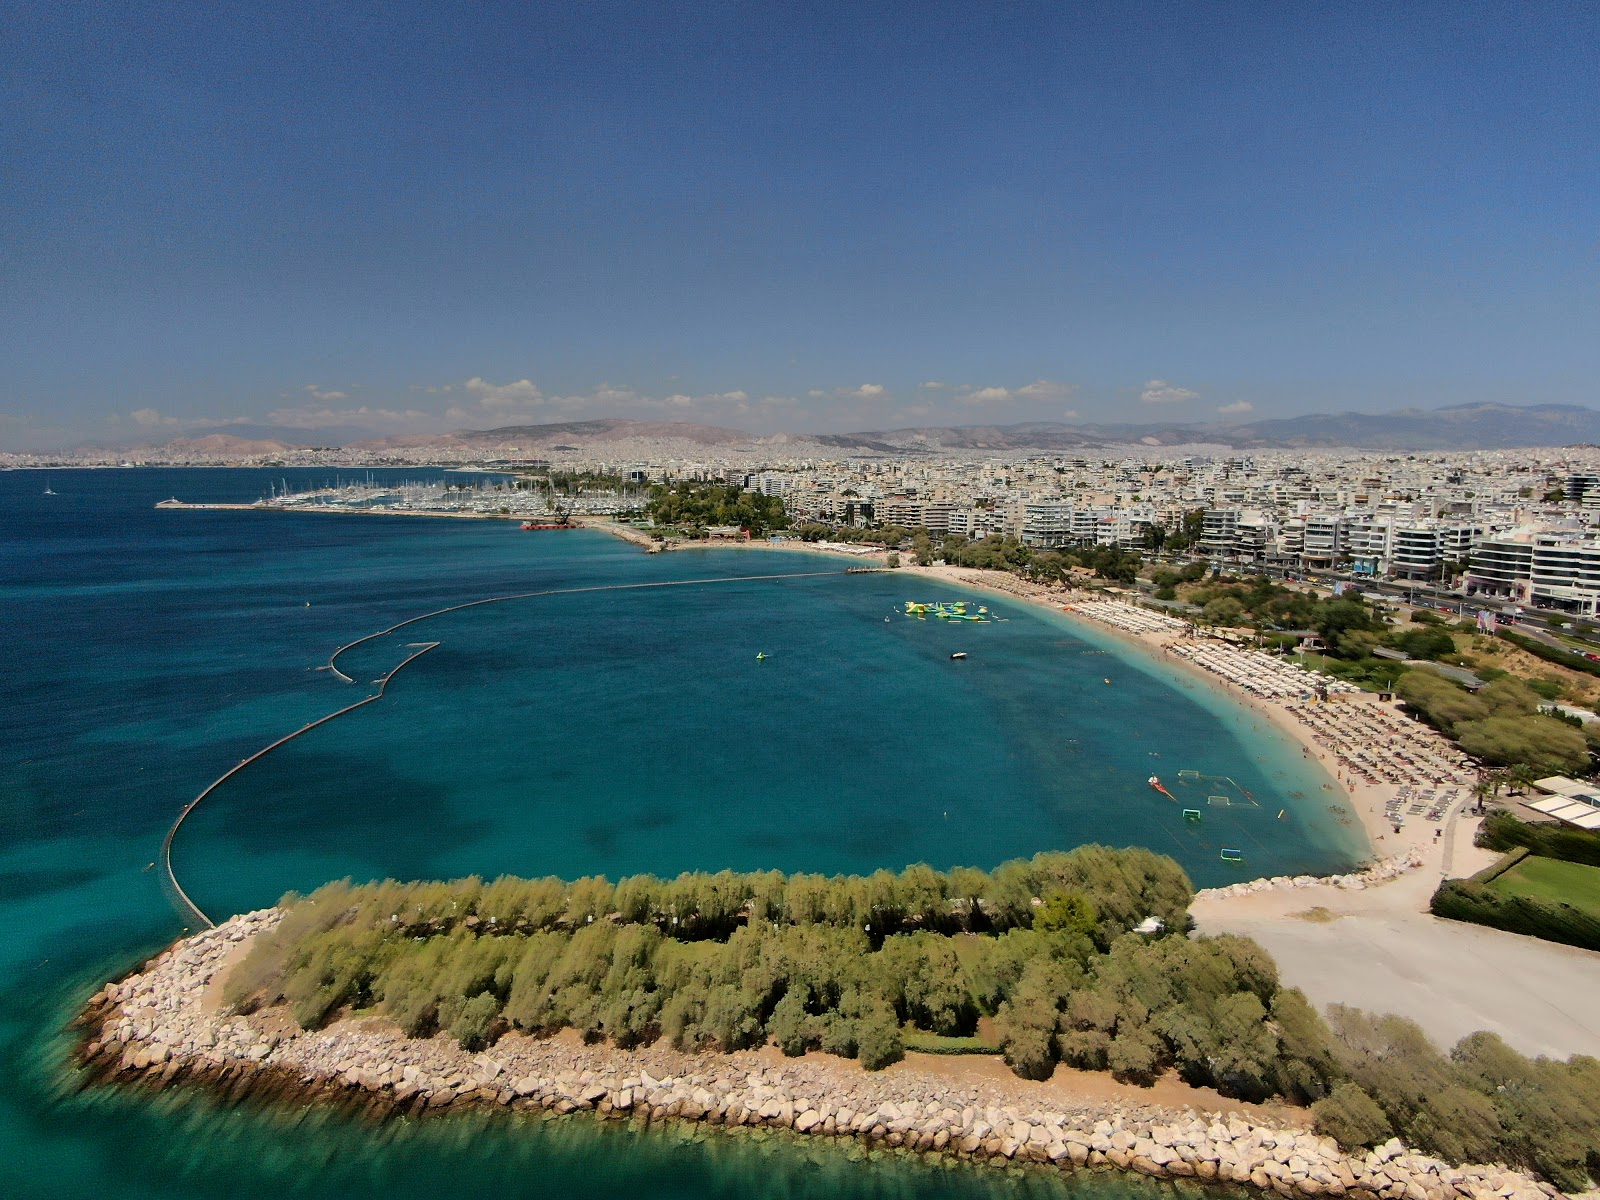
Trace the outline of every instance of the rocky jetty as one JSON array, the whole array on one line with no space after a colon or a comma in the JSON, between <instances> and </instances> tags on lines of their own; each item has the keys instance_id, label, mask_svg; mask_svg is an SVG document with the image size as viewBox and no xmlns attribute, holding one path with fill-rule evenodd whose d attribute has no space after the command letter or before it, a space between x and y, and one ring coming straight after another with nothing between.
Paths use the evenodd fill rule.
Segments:
<instances>
[{"instance_id":1,"label":"rocky jetty","mask_svg":"<svg viewBox=\"0 0 1600 1200\"><path fill-rule=\"evenodd\" d=\"M1226 898L1273 890L1285 890L1318 886L1330 886L1346 890L1362 890L1385 883L1421 866L1423 859L1421 850L1412 850L1408 854L1384 860L1360 872L1327 876L1284 876L1256 879L1195 892L1195 900Z\"/></svg>"},{"instance_id":2,"label":"rocky jetty","mask_svg":"<svg viewBox=\"0 0 1600 1200\"><path fill-rule=\"evenodd\" d=\"M1285 1196L1349 1196L1359 1200L1543 1200L1561 1195L1548 1185L1501 1166L1450 1166L1391 1141L1369 1152L1352 1154L1302 1128L1272 1126L1240 1116L1101 1102L1065 1103L1059 1092L1020 1080L975 1082L958 1076L901 1068L875 1075L834 1059L775 1060L757 1052L694 1055L655 1047L631 1051L509 1034L484 1053L468 1054L448 1038L412 1039L375 1017L340 1021L322 1030L302 1031L279 1011L234 1015L221 1004L218 974L245 951L249 938L277 923L278 911L263 909L186 939L91 998L81 1022L88 1032L80 1054L88 1070L103 1078L161 1083L183 1080L225 1086L233 1093L315 1098L415 1114L470 1105L784 1128L799 1134L857 1138L878 1145L942 1153L1004 1165L1023 1161L1047 1169L1120 1169L1160 1178L1185 1178L1247 1184Z\"/></svg>"}]
</instances>

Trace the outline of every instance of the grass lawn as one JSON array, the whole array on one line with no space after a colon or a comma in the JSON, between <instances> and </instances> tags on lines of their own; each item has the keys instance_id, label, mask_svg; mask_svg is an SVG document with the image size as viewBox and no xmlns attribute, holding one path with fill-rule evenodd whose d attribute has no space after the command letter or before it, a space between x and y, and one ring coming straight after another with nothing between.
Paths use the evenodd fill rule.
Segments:
<instances>
[{"instance_id":1,"label":"grass lawn","mask_svg":"<svg viewBox=\"0 0 1600 1200\"><path fill-rule=\"evenodd\" d=\"M1600 918L1600 868L1531 855L1494 880L1488 887L1504 895L1516 895L1543 901L1563 902Z\"/></svg>"},{"instance_id":2,"label":"grass lawn","mask_svg":"<svg viewBox=\"0 0 1600 1200\"><path fill-rule=\"evenodd\" d=\"M902 1031L902 1039L905 1049L937 1054L964 1054L993 1055L1001 1053L1001 1046L995 1041L978 1036L964 1037L946 1037L925 1031L907 1028Z\"/></svg>"}]
</instances>

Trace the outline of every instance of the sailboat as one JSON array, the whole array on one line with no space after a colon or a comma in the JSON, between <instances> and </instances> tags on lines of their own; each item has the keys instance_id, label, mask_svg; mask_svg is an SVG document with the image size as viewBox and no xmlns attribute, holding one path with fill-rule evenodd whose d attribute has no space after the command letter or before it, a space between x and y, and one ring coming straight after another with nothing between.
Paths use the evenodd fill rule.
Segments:
<instances>
[{"instance_id":1,"label":"sailboat","mask_svg":"<svg viewBox=\"0 0 1600 1200\"><path fill-rule=\"evenodd\" d=\"M50 496L58 495L48 484L44 490L43 495Z\"/></svg>"}]
</instances>

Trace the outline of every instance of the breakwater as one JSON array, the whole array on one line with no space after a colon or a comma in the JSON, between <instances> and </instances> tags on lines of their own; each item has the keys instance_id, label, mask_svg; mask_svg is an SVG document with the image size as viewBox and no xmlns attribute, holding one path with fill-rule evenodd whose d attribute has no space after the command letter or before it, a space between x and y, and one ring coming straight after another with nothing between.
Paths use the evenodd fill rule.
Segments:
<instances>
[{"instance_id":1,"label":"breakwater","mask_svg":"<svg viewBox=\"0 0 1600 1200\"><path fill-rule=\"evenodd\" d=\"M1363 890L1386 883L1422 866L1425 858L1421 849L1412 849L1400 855L1385 859L1361 871L1323 876L1309 875L1264 877L1202 890L1195 893L1194 899L1220 899L1268 891L1323 886L1330 886L1345 890Z\"/></svg>"},{"instance_id":2,"label":"breakwater","mask_svg":"<svg viewBox=\"0 0 1600 1200\"><path fill-rule=\"evenodd\" d=\"M166 1084L189 1081L244 1095L338 1103L382 1114L420 1115L473 1106L616 1118L769 1127L967 1158L1002 1166L1029 1162L1041 1170L1130 1170L1149 1176L1242 1184L1288 1197L1349 1196L1357 1200L1543 1200L1560 1195L1549 1185L1498 1165L1454 1166L1410 1151L1394 1139L1370 1151L1343 1152L1334 1142L1291 1124L1144 1105L1068 1100L1041 1085L904 1069L872 1074L833 1060L810 1057L779 1062L757 1052L689 1054L653 1047L633 1051L508 1035L482 1053L470 1054L446 1038L410 1039L379 1018L342 1020L323 1030L303 1031L278 1010L236 1016L221 1004L219 977L246 953L251 937L276 925L281 913L270 909L239 916L180 942L90 999L84 1013L81 1058L92 1078Z\"/></svg>"}]
</instances>

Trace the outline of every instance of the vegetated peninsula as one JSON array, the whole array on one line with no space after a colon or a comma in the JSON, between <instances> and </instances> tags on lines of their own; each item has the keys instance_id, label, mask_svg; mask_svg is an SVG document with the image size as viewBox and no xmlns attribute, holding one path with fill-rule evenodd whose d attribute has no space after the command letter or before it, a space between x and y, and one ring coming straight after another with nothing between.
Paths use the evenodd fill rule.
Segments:
<instances>
[{"instance_id":1,"label":"vegetated peninsula","mask_svg":"<svg viewBox=\"0 0 1600 1200\"><path fill-rule=\"evenodd\" d=\"M423 1112L474 1103L510 1109L765 1125L994 1161L1118 1168L1251 1184L1287 1195L1433 1200L1581 1191L1600 1166L1600 1061L1528 1060L1484 1032L1441 1054L1412 1022L1335 1006L1325 1021L1297 990L1281 987L1273 959L1246 937L1186 937L1192 888L1178 863L1145 850L1088 846L983 870L915 867L863 877L732 873L592 878L330 885L188 939L90 1000L82 1058L100 1076L225 1083L234 1093L336 1096L383 1111ZM1144 1086L1172 1077L1243 1100L1277 1102L1276 1118L1204 1115L1139 1104L1075 1101L1041 1083L1060 1063ZM911 1051L1001 1054L1017 1077L982 1080L919 1053L915 1064L893 1065Z\"/></svg>"}]
</instances>

